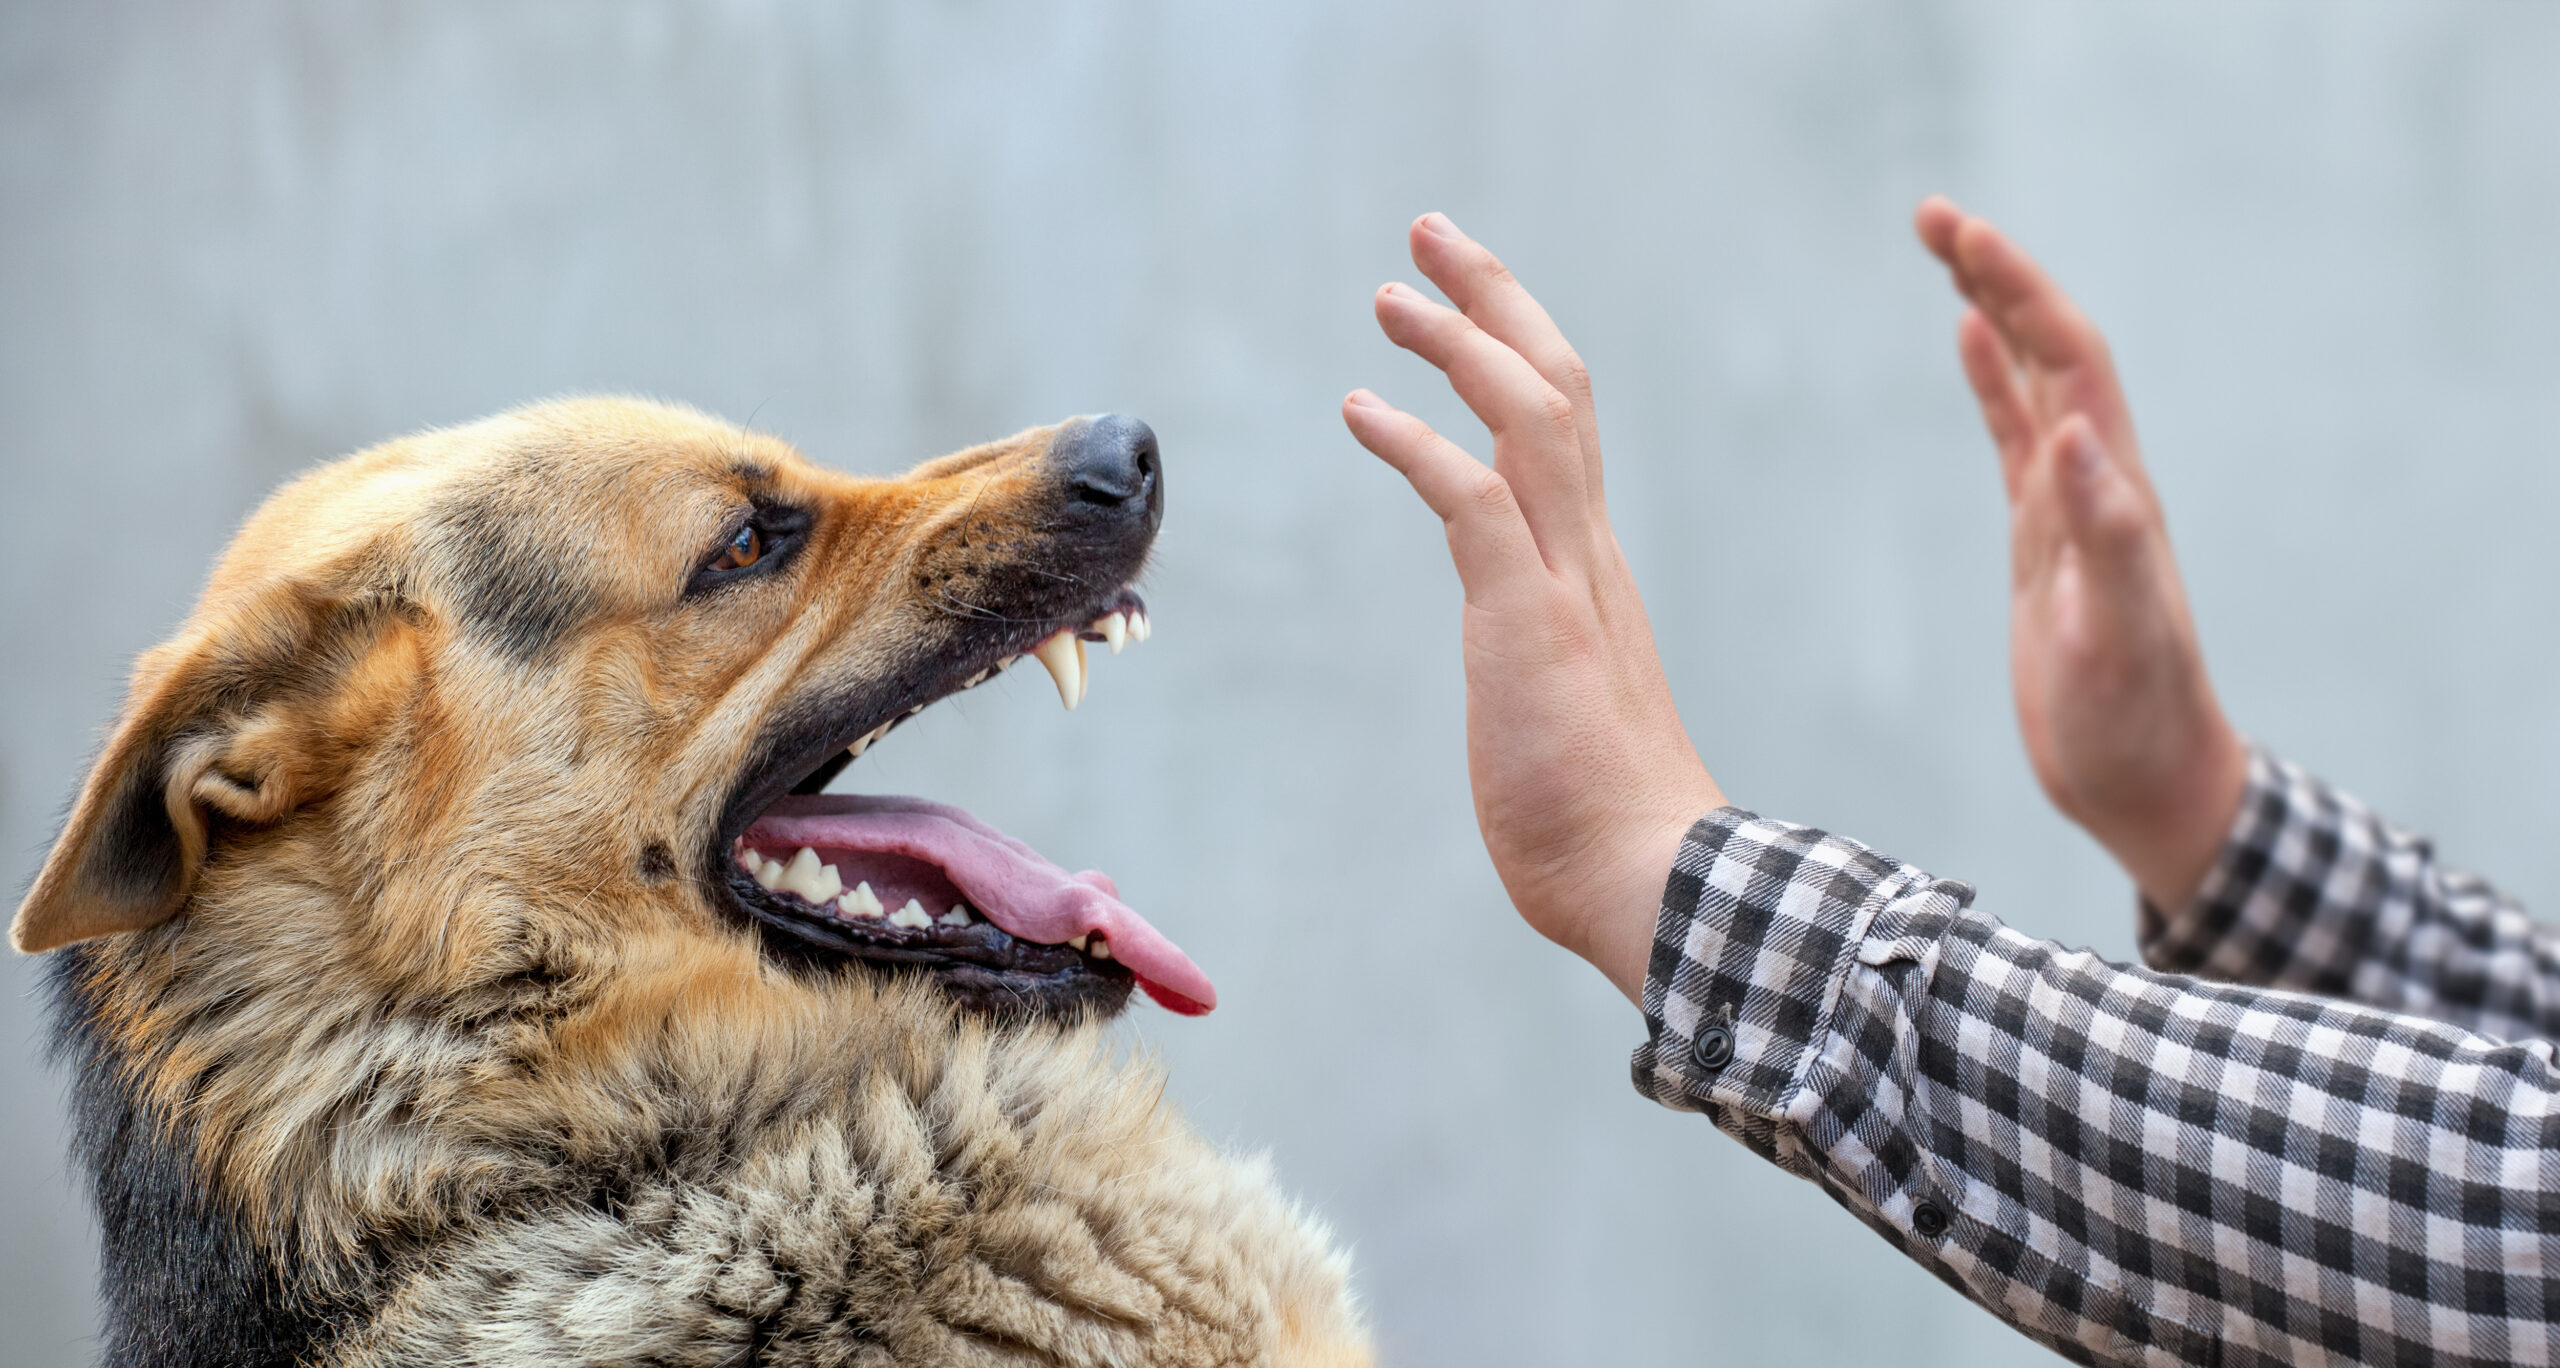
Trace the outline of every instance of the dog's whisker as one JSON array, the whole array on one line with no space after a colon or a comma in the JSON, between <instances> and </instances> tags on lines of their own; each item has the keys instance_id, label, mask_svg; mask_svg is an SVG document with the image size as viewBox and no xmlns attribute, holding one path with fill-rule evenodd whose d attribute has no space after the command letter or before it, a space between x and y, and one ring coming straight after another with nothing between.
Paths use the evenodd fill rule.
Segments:
<instances>
[{"instance_id":1,"label":"dog's whisker","mask_svg":"<svg viewBox=\"0 0 2560 1368\"><path fill-rule=\"evenodd\" d=\"M1020 617L1004 614L967 603L937 588L933 592L937 601L949 608L955 614L972 620L1005 623L1030 623L1044 620L1036 617Z\"/></svg>"}]
</instances>

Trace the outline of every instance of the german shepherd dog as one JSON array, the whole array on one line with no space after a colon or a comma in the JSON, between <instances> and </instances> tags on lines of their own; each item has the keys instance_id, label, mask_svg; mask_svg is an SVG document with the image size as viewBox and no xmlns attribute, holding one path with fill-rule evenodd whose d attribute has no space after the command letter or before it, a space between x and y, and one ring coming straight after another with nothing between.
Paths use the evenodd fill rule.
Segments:
<instances>
[{"instance_id":1,"label":"german shepherd dog","mask_svg":"<svg viewBox=\"0 0 2560 1368\"><path fill-rule=\"evenodd\" d=\"M1181 1012L1214 1004L1208 980L1094 873L1071 874L958 810L914 799L821 794L826 782L906 717L1029 654L1048 666L1068 707L1082 697L1085 644L1147 634L1133 591L1163 508L1156 439L1130 418L1084 418L969 449L882 481L821 471L783 444L675 407L615 399L554 402L372 448L285 486L245 525L179 635L140 658L127 704L12 926L20 951L49 952L59 1054L73 1072L76 1152L93 1183L104 1246L105 1360L114 1365L1355 1365L1370 1361L1340 1257L1254 1161L1221 1156L1167 1111L1158 1073L1102 1036L1136 987Z\"/></svg>"}]
</instances>

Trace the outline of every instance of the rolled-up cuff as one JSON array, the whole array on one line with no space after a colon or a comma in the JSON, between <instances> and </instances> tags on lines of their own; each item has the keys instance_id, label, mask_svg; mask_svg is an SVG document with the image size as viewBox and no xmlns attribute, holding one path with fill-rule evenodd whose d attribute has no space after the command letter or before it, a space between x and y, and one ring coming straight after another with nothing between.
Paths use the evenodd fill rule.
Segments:
<instances>
[{"instance_id":1,"label":"rolled-up cuff","mask_svg":"<svg viewBox=\"0 0 2560 1368\"><path fill-rule=\"evenodd\" d=\"M2253 747L2247 787L2231 832L2194 898L2173 912L2142 901L2138 918L2138 944L2144 961L2154 969L2233 982L2337 993L2348 991L2375 913L2396 881L2392 861L2424 858L2424 843L2392 833L2368 810L2306 772Z\"/></svg>"},{"instance_id":2,"label":"rolled-up cuff","mask_svg":"<svg viewBox=\"0 0 2560 1368\"><path fill-rule=\"evenodd\" d=\"M1785 1113L1826 1030L1856 948L1877 914L1901 889L1926 876L1848 839L1726 807L1699 818L1682 843L1662 899L1643 998L1649 1038L1633 1053L1632 1074L1637 1091L1666 1106L1695 1112L1724 1107L1770 1119Z\"/></svg>"}]
</instances>

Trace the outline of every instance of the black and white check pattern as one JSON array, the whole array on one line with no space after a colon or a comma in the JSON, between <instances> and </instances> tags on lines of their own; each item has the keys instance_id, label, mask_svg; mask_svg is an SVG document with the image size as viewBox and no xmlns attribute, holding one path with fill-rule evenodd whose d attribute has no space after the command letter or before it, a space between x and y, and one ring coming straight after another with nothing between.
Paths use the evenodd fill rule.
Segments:
<instances>
[{"instance_id":1,"label":"black and white check pattern","mask_svg":"<svg viewBox=\"0 0 2560 1368\"><path fill-rule=\"evenodd\" d=\"M2250 788L2226 851L2192 905L2172 919L2145 904L2140 923L2143 956L2155 968L2228 981L2321 994L2431 1017L2502 1039L2560 1039L2560 934L2532 922L2520 906L2475 876L2440 867L2428 843L2388 825L2363 805L2292 766L2260 752L2253 760Z\"/></svg>"},{"instance_id":2,"label":"black and white check pattern","mask_svg":"<svg viewBox=\"0 0 2560 1368\"><path fill-rule=\"evenodd\" d=\"M2435 868L2430 850L2297 771L2262 757L2234 836L2194 907L2144 920L2152 959L2279 987L2223 984L2111 963L2017 933L1971 907L1974 892L1836 836L1723 808L1692 828L1666 889L1643 1003L1651 1035L1633 1059L1637 1089L1668 1106L1701 1111L1756 1152L1809 1179L1937 1275L2070 1359L2104 1364L2560 1364L2560 1071L2544 1035L2554 1018L2554 940L2482 883ZM2295 985L2371 999L2369 1004L2284 990Z\"/></svg>"}]
</instances>

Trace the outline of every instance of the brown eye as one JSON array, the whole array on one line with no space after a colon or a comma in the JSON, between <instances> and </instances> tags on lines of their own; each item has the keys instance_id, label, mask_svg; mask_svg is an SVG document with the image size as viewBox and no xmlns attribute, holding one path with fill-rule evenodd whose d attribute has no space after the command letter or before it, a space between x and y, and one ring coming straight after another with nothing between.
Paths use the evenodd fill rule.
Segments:
<instances>
[{"instance_id":1,"label":"brown eye","mask_svg":"<svg viewBox=\"0 0 2560 1368\"><path fill-rule=\"evenodd\" d=\"M713 561L709 568L715 570L729 570L740 569L753 565L762 557L764 548L759 534L754 526L749 525L741 528L732 540Z\"/></svg>"}]
</instances>

